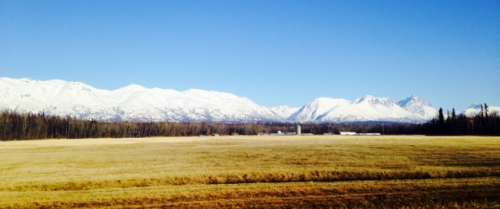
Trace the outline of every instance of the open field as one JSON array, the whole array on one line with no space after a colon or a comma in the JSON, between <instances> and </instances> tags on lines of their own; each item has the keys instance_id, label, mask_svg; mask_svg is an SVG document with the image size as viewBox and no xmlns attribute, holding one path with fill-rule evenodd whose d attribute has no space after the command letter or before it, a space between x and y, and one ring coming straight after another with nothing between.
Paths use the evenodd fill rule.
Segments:
<instances>
[{"instance_id":1,"label":"open field","mask_svg":"<svg viewBox=\"0 0 500 209\"><path fill-rule=\"evenodd\" d=\"M322 136L284 137L264 136L254 137L229 136L225 137L197 137L175 138L55 140L19 141L0 142L0 208L228 208L404 208L500 208L500 137L445 137L399 136L358 137Z\"/></svg>"}]
</instances>

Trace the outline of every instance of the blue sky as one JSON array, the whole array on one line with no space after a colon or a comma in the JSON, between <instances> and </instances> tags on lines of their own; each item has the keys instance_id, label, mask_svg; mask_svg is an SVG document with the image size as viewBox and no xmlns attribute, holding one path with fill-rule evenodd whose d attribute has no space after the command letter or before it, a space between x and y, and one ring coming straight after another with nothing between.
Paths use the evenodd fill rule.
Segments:
<instances>
[{"instance_id":1,"label":"blue sky","mask_svg":"<svg viewBox=\"0 0 500 209\"><path fill-rule=\"evenodd\" d=\"M368 94L398 99L415 94L428 100L437 106L464 108L472 103L485 102L500 106L500 1L461 1L457 0L415 1L398 0L390 1L353 0L337 1L273 1L263 0L241 1L237 0L225 1L44 1L0 0L0 76L5 77L41 79L60 79L84 82L100 88L112 89L132 83L146 86L183 90L192 88L225 91L248 97L262 105L301 105L321 96L353 99Z\"/></svg>"}]
</instances>

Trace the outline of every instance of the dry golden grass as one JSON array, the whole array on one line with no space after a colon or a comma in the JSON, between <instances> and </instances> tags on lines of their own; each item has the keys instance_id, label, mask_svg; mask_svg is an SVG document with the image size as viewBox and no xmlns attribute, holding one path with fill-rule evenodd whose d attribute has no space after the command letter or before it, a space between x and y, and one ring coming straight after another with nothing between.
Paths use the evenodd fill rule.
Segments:
<instances>
[{"instance_id":1,"label":"dry golden grass","mask_svg":"<svg viewBox=\"0 0 500 209\"><path fill-rule=\"evenodd\" d=\"M0 142L0 208L165 208L245 208L249 207L278 208L389 208L489 208L498 206L500 189L500 137L435 137L413 136L347 137L333 136L273 137L268 136L256 137L196 137L174 138L119 139L51 140Z\"/></svg>"}]
</instances>

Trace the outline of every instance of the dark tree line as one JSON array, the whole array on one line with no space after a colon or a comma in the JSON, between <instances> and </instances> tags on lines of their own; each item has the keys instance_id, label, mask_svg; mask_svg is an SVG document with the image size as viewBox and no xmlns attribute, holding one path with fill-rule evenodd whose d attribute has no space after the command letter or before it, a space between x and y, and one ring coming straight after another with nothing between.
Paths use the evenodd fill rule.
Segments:
<instances>
[{"instance_id":1,"label":"dark tree line","mask_svg":"<svg viewBox=\"0 0 500 209\"><path fill-rule=\"evenodd\" d=\"M442 108L439 109L437 118L423 125L423 133L430 135L500 135L500 116L495 113L490 113L489 108L487 104L483 104L478 114L468 117L466 115L462 114L457 115L454 108L451 112L447 110L446 117Z\"/></svg>"},{"instance_id":2,"label":"dark tree line","mask_svg":"<svg viewBox=\"0 0 500 209\"><path fill-rule=\"evenodd\" d=\"M0 140L33 139L58 138L88 138L109 137L114 138L131 137L170 136L188 136L211 135L231 135L235 134L244 135L256 135L260 133L271 133L279 130L283 130L287 129L289 125L285 124L236 124L212 123L156 123L150 122L146 123L134 122L101 122L90 120L80 120L69 117L65 117L51 116L43 114L21 114L9 112L2 112L0 115Z\"/></svg>"}]
</instances>

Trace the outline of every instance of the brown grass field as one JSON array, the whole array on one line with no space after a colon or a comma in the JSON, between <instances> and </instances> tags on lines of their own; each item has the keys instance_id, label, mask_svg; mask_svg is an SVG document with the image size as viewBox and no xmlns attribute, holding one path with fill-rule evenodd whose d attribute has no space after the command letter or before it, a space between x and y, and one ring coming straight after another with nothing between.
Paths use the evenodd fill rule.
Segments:
<instances>
[{"instance_id":1,"label":"brown grass field","mask_svg":"<svg viewBox=\"0 0 500 209\"><path fill-rule=\"evenodd\" d=\"M220 137L153 138L139 139L106 139L44 140L0 142L0 208L409 208L500 208L500 137L451 137L395 136L346 137L336 136L226 136Z\"/></svg>"}]
</instances>

